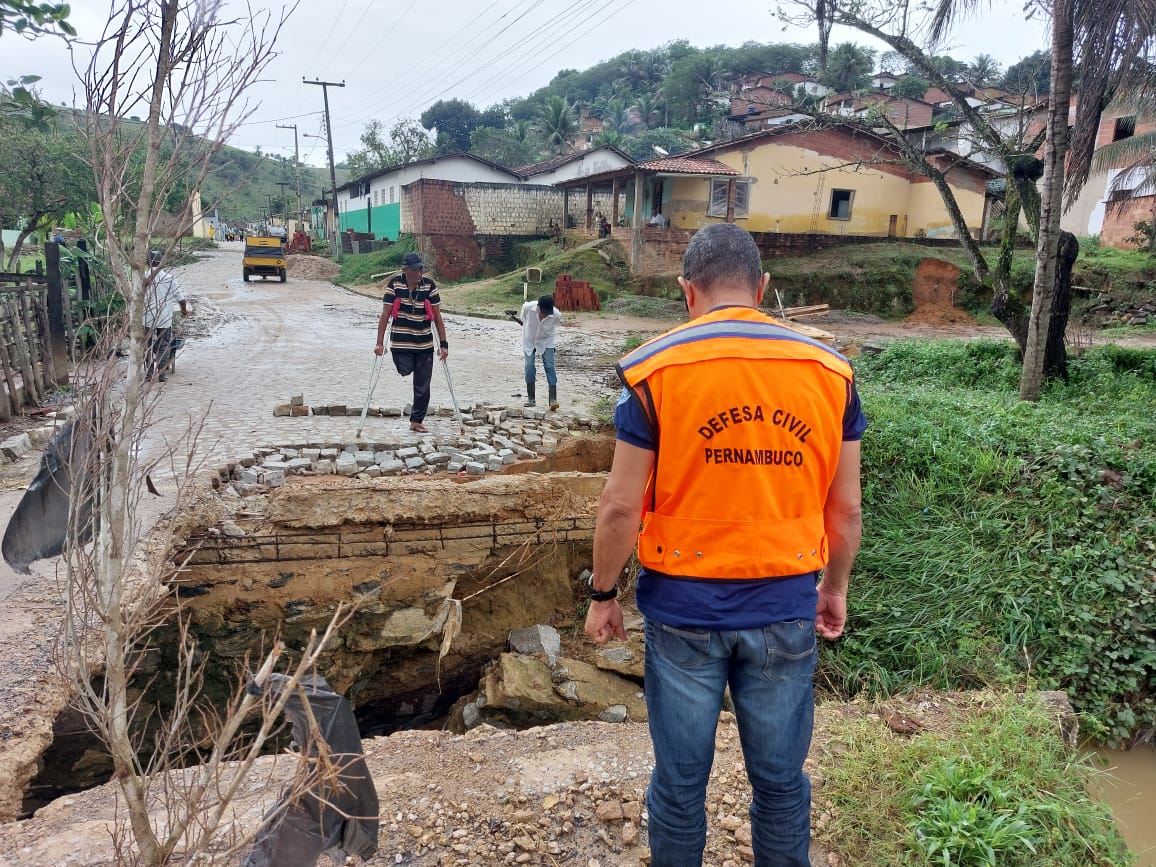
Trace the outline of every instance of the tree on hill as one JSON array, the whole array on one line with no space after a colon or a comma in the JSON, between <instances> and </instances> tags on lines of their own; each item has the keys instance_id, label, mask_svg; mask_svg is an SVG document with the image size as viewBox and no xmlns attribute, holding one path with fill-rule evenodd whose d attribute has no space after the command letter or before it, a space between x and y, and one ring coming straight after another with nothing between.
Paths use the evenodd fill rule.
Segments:
<instances>
[{"instance_id":1,"label":"tree on hill","mask_svg":"<svg viewBox=\"0 0 1156 867\"><path fill-rule=\"evenodd\" d=\"M974 58L969 66L967 75L971 83L978 87L988 86L999 79L1001 73L1000 64L990 54L982 53Z\"/></svg>"},{"instance_id":2,"label":"tree on hill","mask_svg":"<svg viewBox=\"0 0 1156 867\"><path fill-rule=\"evenodd\" d=\"M1046 95L1050 88L1051 53L1047 50L1038 50L1007 68L1000 81L1001 88L1014 93L1041 96Z\"/></svg>"},{"instance_id":3,"label":"tree on hill","mask_svg":"<svg viewBox=\"0 0 1156 867\"><path fill-rule=\"evenodd\" d=\"M894 86L889 90L889 94L899 97L905 97L913 99L922 99L929 88L927 80L916 75L907 74L900 77Z\"/></svg>"},{"instance_id":4,"label":"tree on hill","mask_svg":"<svg viewBox=\"0 0 1156 867\"><path fill-rule=\"evenodd\" d=\"M481 124L481 113L470 103L456 99L437 101L423 112L420 118L421 125L427 130L433 132L436 128L436 140L438 153L446 153L469 150L471 135Z\"/></svg>"},{"instance_id":5,"label":"tree on hill","mask_svg":"<svg viewBox=\"0 0 1156 867\"><path fill-rule=\"evenodd\" d=\"M490 127L480 127L471 134L470 153L474 154L508 168L514 168L535 162L538 156L539 142L530 130L529 123L525 121L517 121L510 128L498 129Z\"/></svg>"},{"instance_id":6,"label":"tree on hill","mask_svg":"<svg viewBox=\"0 0 1156 867\"><path fill-rule=\"evenodd\" d=\"M380 121L374 120L369 122L360 137L363 147L348 154L346 160L351 177L362 177L392 167L400 166L436 155L437 148L425 130L414 121L402 119L389 129L388 139L383 135L384 129Z\"/></svg>"},{"instance_id":7,"label":"tree on hill","mask_svg":"<svg viewBox=\"0 0 1156 867\"><path fill-rule=\"evenodd\" d=\"M840 92L859 90L866 86L868 76L874 68L874 52L849 42L845 42L838 45L829 52L826 68L820 73L820 81Z\"/></svg>"},{"instance_id":8,"label":"tree on hill","mask_svg":"<svg viewBox=\"0 0 1156 867\"><path fill-rule=\"evenodd\" d=\"M563 97L555 95L548 98L539 108L537 122L546 147L556 154L566 154L572 147L573 140L579 130L577 113L574 106Z\"/></svg>"}]
</instances>

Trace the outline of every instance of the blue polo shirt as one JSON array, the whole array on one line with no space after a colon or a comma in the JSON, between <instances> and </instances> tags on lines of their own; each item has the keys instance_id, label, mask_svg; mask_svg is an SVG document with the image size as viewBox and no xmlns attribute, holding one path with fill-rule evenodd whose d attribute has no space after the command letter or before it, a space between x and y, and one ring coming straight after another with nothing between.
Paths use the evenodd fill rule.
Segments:
<instances>
[{"instance_id":1,"label":"blue polo shirt","mask_svg":"<svg viewBox=\"0 0 1156 867\"><path fill-rule=\"evenodd\" d=\"M817 572L780 578L773 581L753 580L749 582L735 581L697 580L653 573L640 567L636 590L636 602L643 616L674 627L700 627L716 630L730 630L759 628L775 623L801 619L814 620L817 606ZM617 438L633 446L653 451L654 447L643 410L627 389L623 388L614 413ZM859 441L868 425L855 386L850 382L843 420L843 441Z\"/></svg>"}]
</instances>

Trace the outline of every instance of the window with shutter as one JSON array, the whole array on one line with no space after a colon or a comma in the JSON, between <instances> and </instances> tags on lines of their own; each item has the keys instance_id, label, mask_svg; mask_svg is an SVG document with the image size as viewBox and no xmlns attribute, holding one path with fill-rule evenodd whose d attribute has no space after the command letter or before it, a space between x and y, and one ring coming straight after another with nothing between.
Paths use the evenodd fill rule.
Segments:
<instances>
[{"instance_id":1,"label":"window with shutter","mask_svg":"<svg viewBox=\"0 0 1156 867\"><path fill-rule=\"evenodd\" d=\"M711 184L711 198L707 216L725 218L727 214L727 208L729 179L712 179ZM735 193L735 218L747 217L749 213L749 206L751 181L747 179L737 179Z\"/></svg>"},{"instance_id":2,"label":"window with shutter","mask_svg":"<svg viewBox=\"0 0 1156 867\"><path fill-rule=\"evenodd\" d=\"M720 180L715 179L711 181L711 191L710 202L707 214L708 216L725 218L727 210L728 192L729 181L724 179Z\"/></svg>"}]
</instances>

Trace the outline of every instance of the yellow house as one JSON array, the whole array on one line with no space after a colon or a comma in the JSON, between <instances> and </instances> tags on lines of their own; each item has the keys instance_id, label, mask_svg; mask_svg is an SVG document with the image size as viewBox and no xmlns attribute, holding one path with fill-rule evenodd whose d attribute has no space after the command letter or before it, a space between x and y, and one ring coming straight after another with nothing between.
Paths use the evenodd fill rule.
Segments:
<instances>
[{"instance_id":1,"label":"yellow house","mask_svg":"<svg viewBox=\"0 0 1156 867\"><path fill-rule=\"evenodd\" d=\"M883 138L844 127L816 129L791 124L703 148L685 156L712 158L739 172L735 187L734 219L750 231L906 237L953 237L956 233L939 193L931 180L905 167L893 146ZM662 194L673 227L692 229L726 217L727 182L719 178L710 182L675 179ZM995 172L958 156L941 153L929 155L945 173L965 221L974 235L982 230L985 217L986 182Z\"/></svg>"},{"instance_id":2,"label":"yellow house","mask_svg":"<svg viewBox=\"0 0 1156 867\"><path fill-rule=\"evenodd\" d=\"M631 263L642 263L645 244L662 244L661 229L670 232L669 240L713 222L733 221L755 233L893 237L955 237L955 230L939 192L932 180L906 167L894 146L881 136L845 127L820 128L790 123L679 155L639 163L632 167L563 183L569 198L580 201L583 186L589 214L595 205L617 217L615 235L630 244ZM971 234L981 234L987 215L986 182L997 174L984 166L948 152L935 152L925 155L944 174ZM635 199L642 203L636 219Z\"/></svg>"}]
</instances>

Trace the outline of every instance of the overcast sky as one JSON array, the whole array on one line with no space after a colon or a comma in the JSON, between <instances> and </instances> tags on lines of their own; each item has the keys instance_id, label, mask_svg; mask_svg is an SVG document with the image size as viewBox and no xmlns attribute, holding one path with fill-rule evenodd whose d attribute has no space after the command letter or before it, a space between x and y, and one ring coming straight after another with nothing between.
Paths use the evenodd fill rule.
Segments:
<instances>
[{"instance_id":1,"label":"overcast sky","mask_svg":"<svg viewBox=\"0 0 1156 867\"><path fill-rule=\"evenodd\" d=\"M650 49L681 38L697 46L739 45L747 41L813 43L816 39L814 28L785 30L766 0L450 0L301 0L278 40L279 55L269 67L267 80L251 90L252 117L231 142L234 146L293 155L293 132L275 126L297 124L303 161L316 165L325 165L324 140L305 136L322 134L322 88L302 84L302 77L346 83L346 87L329 89L337 160L354 147L367 121L379 118L388 128L397 118L415 117L440 98L462 98L481 108L506 98L524 96L547 83L562 68L582 69L632 48ZM1045 22L1024 20L1023 0L992 0L983 15L956 28L944 50L962 61L987 52L1005 66L1048 45ZM53 102L73 104L79 89L64 41L46 36L31 42L6 31L0 39L0 77L40 74L43 97ZM81 38L96 38L108 17L107 0L73 0L71 20ZM879 49L857 32L835 30L831 42L849 41ZM252 0L255 7L281 9L280 5ZM75 47L80 66L84 66L84 46Z\"/></svg>"}]
</instances>

